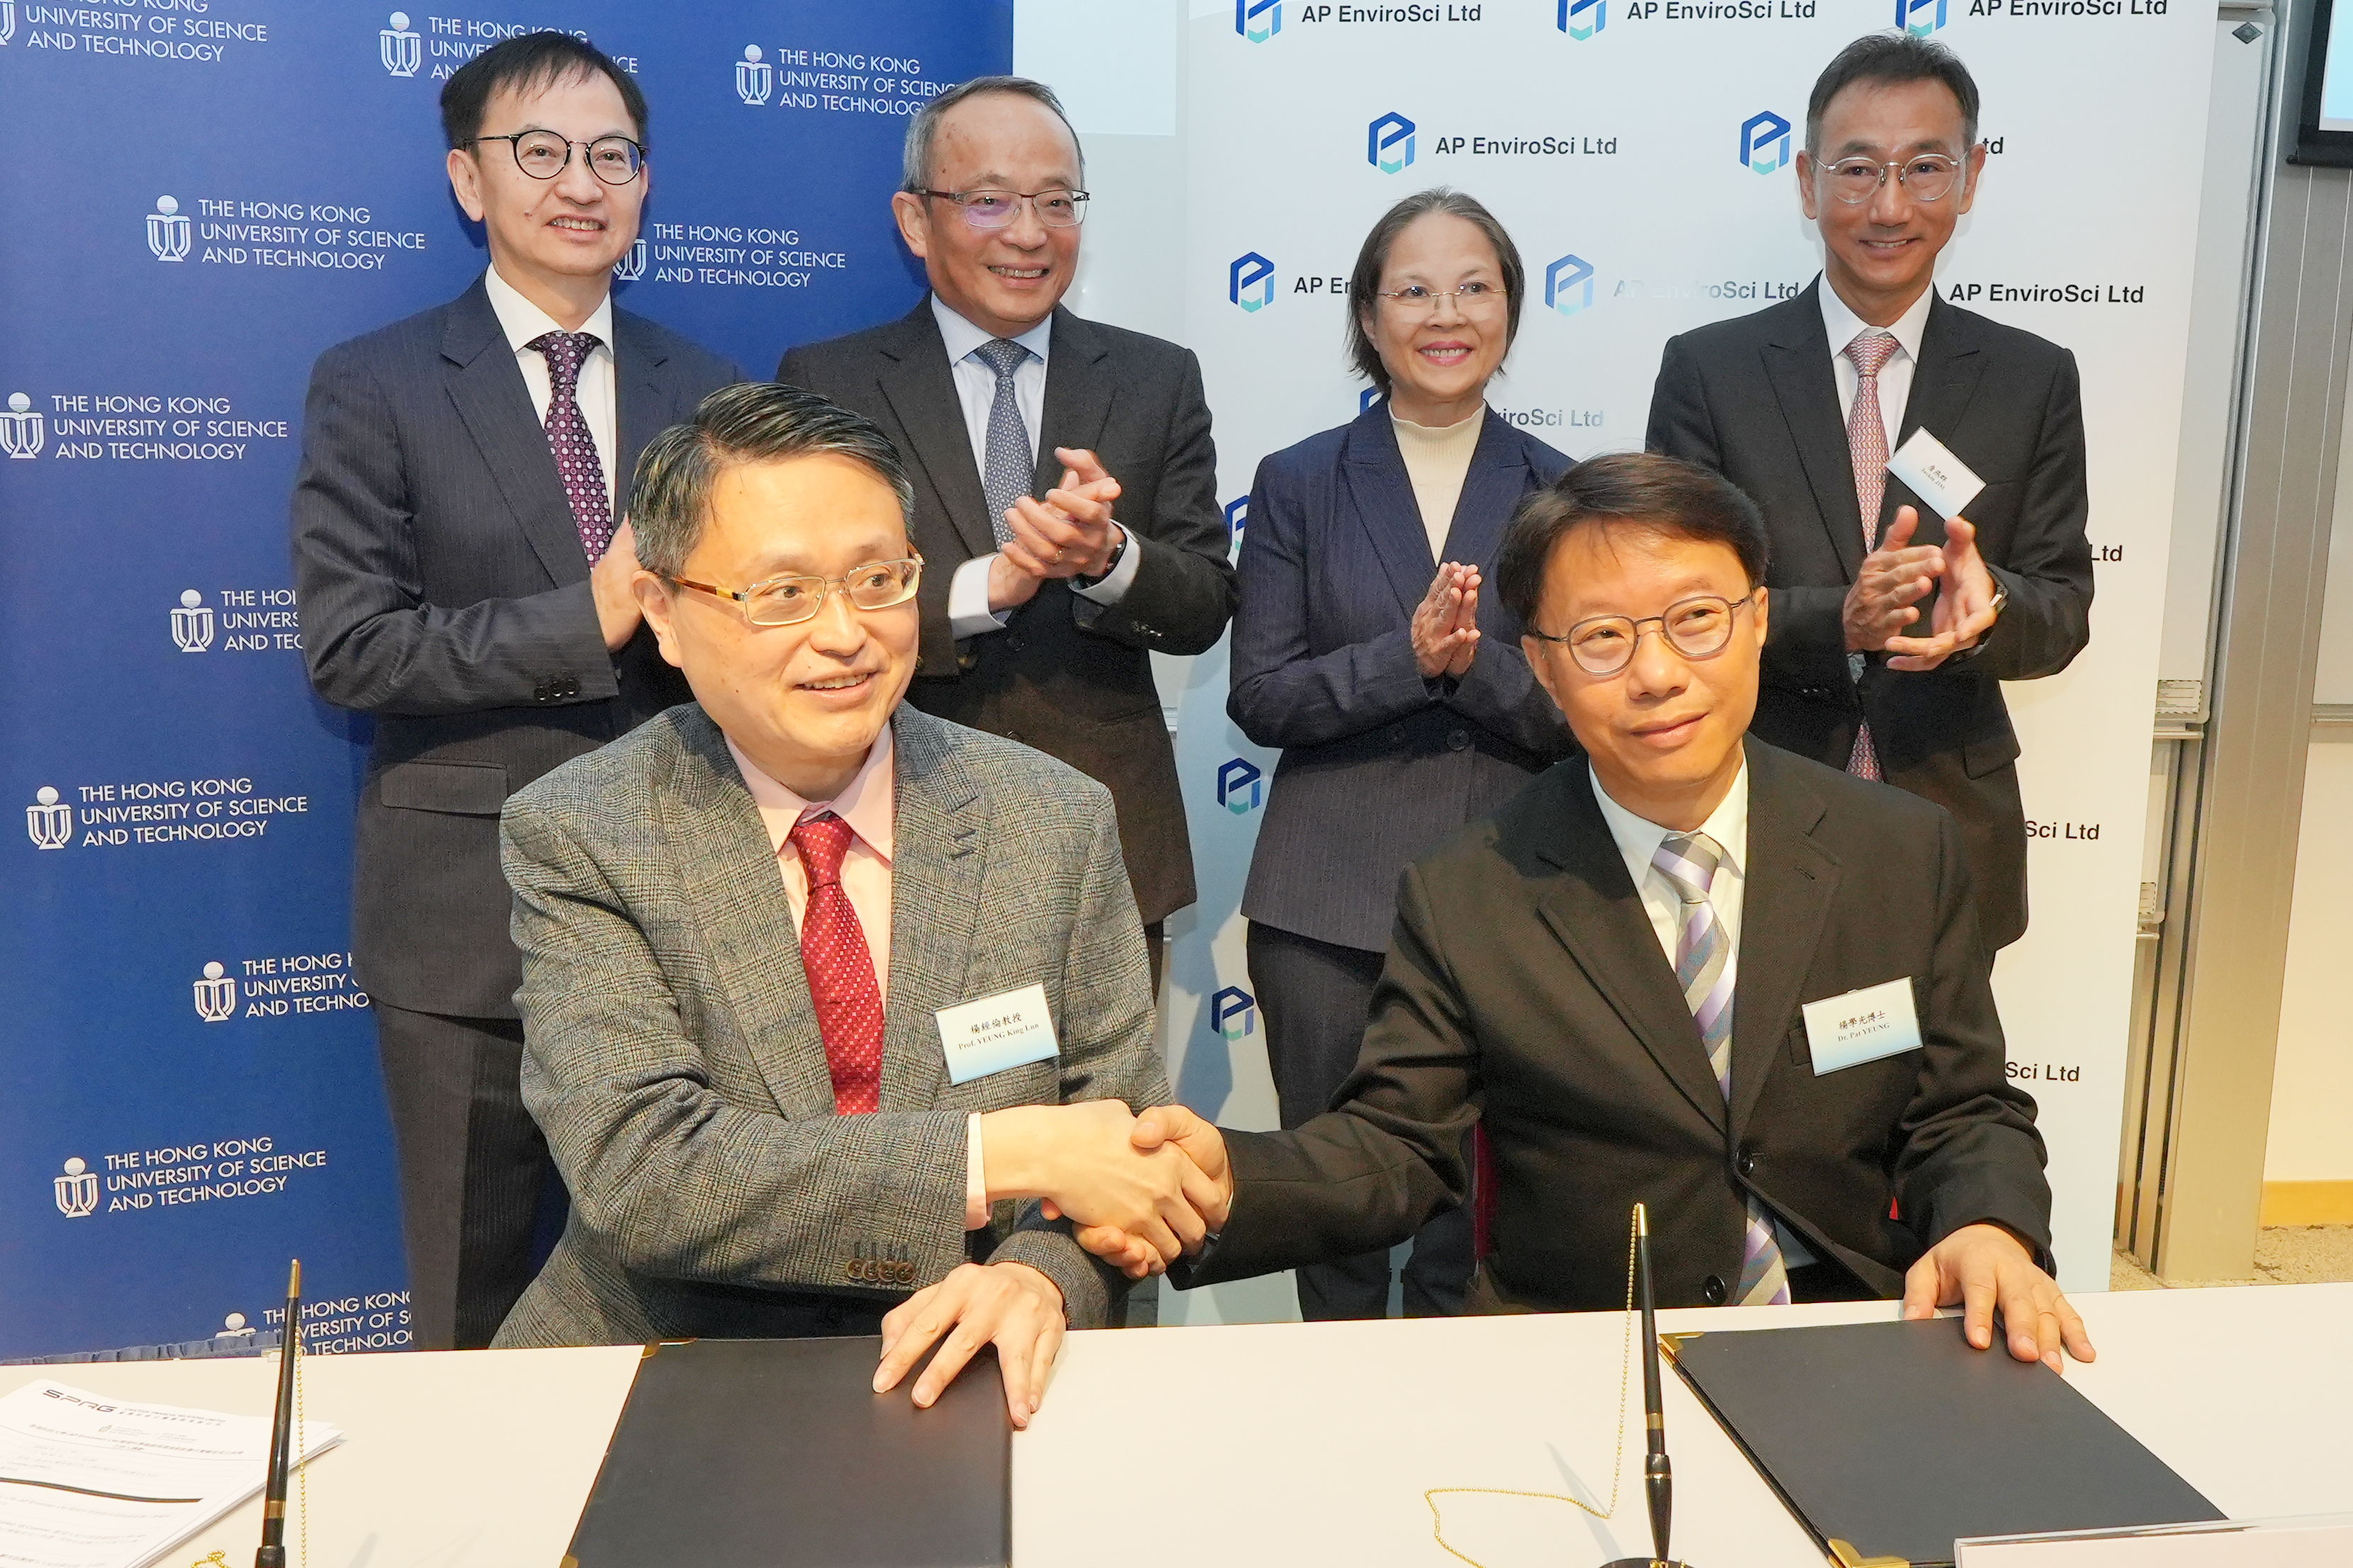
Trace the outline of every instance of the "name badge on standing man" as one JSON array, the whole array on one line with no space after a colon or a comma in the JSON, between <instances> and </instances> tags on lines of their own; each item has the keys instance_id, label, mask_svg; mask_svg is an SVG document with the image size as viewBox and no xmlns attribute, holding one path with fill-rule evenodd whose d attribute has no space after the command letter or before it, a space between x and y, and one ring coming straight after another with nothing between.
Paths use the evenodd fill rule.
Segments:
<instances>
[{"instance_id":1,"label":"name badge on standing man","mask_svg":"<svg viewBox=\"0 0 2353 1568\"><path fill-rule=\"evenodd\" d=\"M1887 462L1886 469L1947 521L1958 515L1985 488L1985 481L1924 426L1917 428Z\"/></svg>"}]
</instances>

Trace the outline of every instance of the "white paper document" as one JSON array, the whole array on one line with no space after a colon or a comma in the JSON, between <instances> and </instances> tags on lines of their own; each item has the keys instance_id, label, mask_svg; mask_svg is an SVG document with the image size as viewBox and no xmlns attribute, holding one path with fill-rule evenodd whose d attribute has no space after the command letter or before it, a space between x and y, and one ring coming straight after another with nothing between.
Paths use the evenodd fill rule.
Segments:
<instances>
[{"instance_id":1,"label":"white paper document","mask_svg":"<svg viewBox=\"0 0 2353 1568\"><path fill-rule=\"evenodd\" d=\"M265 1484L272 1422L269 1419L108 1398L57 1383L41 1380L0 1398L0 1564L7 1568L140 1568L259 1492ZM342 1441L341 1431L328 1423L304 1423L299 1463Z\"/></svg>"}]
</instances>

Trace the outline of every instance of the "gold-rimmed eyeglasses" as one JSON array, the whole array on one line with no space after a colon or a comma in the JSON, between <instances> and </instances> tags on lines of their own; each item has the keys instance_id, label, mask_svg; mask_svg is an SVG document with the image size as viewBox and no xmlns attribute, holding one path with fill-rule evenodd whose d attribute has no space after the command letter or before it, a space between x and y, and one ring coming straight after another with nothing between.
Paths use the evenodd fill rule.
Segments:
<instances>
[{"instance_id":1,"label":"gold-rimmed eyeglasses","mask_svg":"<svg viewBox=\"0 0 2353 1568\"><path fill-rule=\"evenodd\" d=\"M913 598L919 587L923 562L919 555L902 559L867 563L837 579L815 575L788 575L767 579L739 591L664 574L675 586L697 590L734 603L749 625L755 626L788 626L809 620L818 614L829 592L839 588L855 609L876 612L902 605Z\"/></svg>"},{"instance_id":2,"label":"gold-rimmed eyeglasses","mask_svg":"<svg viewBox=\"0 0 2353 1568\"><path fill-rule=\"evenodd\" d=\"M1543 641L1566 645L1577 664L1589 675L1607 676L1621 672L1630 663L1645 627L1654 627L1670 647L1686 659L1704 660L1719 655L1729 642L1738 610L1754 604L1754 591L1735 602L1717 595L1697 595L1673 603L1661 616L1637 618L1621 616L1595 616L1577 622L1565 635L1556 636L1531 629L1528 634Z\"/></svg>"},{"instance_id":3,"label":"gold-rimmed eyeglasses","mask_svg":"<svg viewBox=\"0 0 2353 1568\"><path fill-rule=\"evenodd\" d=\"M1437 290L1417 283L1398 289L1377 291L1376 298L1385 301L1400 318L1418 319L1435 314L1441 300L1453 300L1459 311L1468 316L1482 308L1501 305L1506 299L1506 290L1499 284L1474 280L1450 290Z\"/></svg>"},{"instance_id":4,"label":"gold-rimmed eyeglasses","mask_svg":"<svg viewBox=\"0 0 2353 1568\"><path fill-rule=\"evenodd\" d=\"M1081 189L1057 188L1030 193L995 188L977 188L958 192L923 189L913 194L957 204L965 223L977 230L1004 229L1014 222L1025 202L1030 205L1041 224L1050 227L1075 227L1083 223L1091 194Z\"/></svg>"}]
</instances>

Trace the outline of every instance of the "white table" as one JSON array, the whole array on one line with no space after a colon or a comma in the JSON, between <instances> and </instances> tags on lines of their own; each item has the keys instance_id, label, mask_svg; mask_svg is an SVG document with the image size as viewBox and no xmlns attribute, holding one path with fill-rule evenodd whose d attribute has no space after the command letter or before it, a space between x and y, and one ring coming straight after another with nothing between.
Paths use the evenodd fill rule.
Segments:
<instances>
[{"instance_id":1,"label":"white table","mask_svg":"<svg viewBox=\"0 0 2353 1568\"><path fill-rule=\"evenodd\" d=\"M1338 1563L1460 1568L1432 1540L1426 1488L1483 1487L1608 1498L1623 1321L1601 1314L1374 1323L1263 1325L1072 1334L1039 1419L1014 1442L1015 1559L1021 1568ZM627 1348L321 1357L305 1363L307 1415L341 1425L347 1440L311 1467L310 1568L554 1568L569 1540L640 1356ZM2093 1399L2233 1518L2353 1509L2353 1284L2077 1296L2102 1354L2068 1374ZM1665 1382L1679 1554L1703 1568L1820 1568L1810 1540L1671 1372ZM1630 1397L1629 1468L1615 1521L1606 1525L1563 1503L1484 1496L1443 1499L1448 1540L1489 1568L1577 1568L1649 1550L1640 1483L1640 1378ZM246 1413L268 1413L275 1360L0 1368L0 1394L42 1375L108 1394ZM1662 1329L1716 1331L1890 1316L1892 1305L1662 1312ZM259 1528L257 1500L164 1560L178 1568L220 1551L230 1568L249 1564Z\"/></svg>"}]
</instances>

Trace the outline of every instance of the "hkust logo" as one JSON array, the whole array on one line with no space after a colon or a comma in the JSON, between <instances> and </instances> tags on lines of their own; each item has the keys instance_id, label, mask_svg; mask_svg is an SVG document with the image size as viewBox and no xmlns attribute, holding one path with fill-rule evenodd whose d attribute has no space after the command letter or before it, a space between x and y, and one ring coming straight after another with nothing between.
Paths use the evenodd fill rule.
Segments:
<instances>
[{"instance_id":1,"label":"hkust logo","mask_svg":"<svg viewBox=\"0 0 2353 1568\"><path fill-rule=\"evenodd\" d=\"M411 28L409 16L404 12L395 11L388 17L389 26L379 31L381 61L389 75L396 79L414 78L421 64L422 47L421 36Z\"/></svg>"},{"instance_id":2,"label":"hkust logo","mask_svg":"<svg viewBox=\"0 0 2353 1568\"><path fill-rule=\"evenodd\" d=\"M11 42L16 29L16 16L14 0L0 0L0 47Z\"/></svg>"},{"instance_id":3,"label":"hkust logo","mask_svg":"<svg viewBox=\"0 0 2353 1568\"><path fill-rule=\"evenodd\" d=\"M1259 807L1261 802L1262 770L1247 759L1232 758L1219 766L1217 775L1217 797L1219 805L1237 816L1243 816Z\"/></svg>"},{"instance_id":4,"label":"hkust logo","mask_svg":"<svg viewBox=\"0 0 2353 1568\"><path fill-rule=\"evenodd\" d=\"M1592 37L1607 26L1607 0L1558 0L1556 26L1573 39L1582 41Z\"/></svg>"},{"instance_id":5,"label":"hkust logo","mask_svg":"<svg viewBox=\"0 0 2353 1568\"><path fill-rule=\"evenodd\" d=\"M1391 110L1370 121L1367 132L1367 161L1385 174L1395 174L1415 162L1415 121Z\"/></svg>"},{"instance_id":6,"label":"hkust logo","mask_svg":"<svg viewBox=\"0 0 2353 1568\"><path fill-rule=\"evenodd\" d=\"M1207 1020L1210 1031L1229 1043L1237 1042L1255 1032L1255 1000L1251 994L1239 987L1229 985L1216 992L1208 999Z\"/></svg>"},{"instance_id":7,"label":"hkust logo","mask_svg":"<svg viewBox=\"0 0 2353 1568\"><path fill-rule=\"evenodd\" d=\"M1556 259L1547 266L1545 276L1545 300L1547 307L1564 315L1573 315L1593 305L1595 268L1594 265L1571 253Z\"/></svg>"},{"instance_id":8,"label":"hkust logo","mask_svg":"<svg viewBox=\"0 0 2353 1568\"><path fill-rule=\"evenodd\" d=\"M1255 43L1266 42L1282 30L1282 0L1235 0L1235 31L1247 40Z\"/></svg>"},{"instance_id":9,"label":"hkust logo","mask_svg":"<svg viewBox=\"0 0 2353 1568\"><path fill-rule=\"evenodd\" d=\"M1789 121L1774 112L1761 111L1740 125L1740 161L1758 174L1770 174L1789 163L1792 129Z\"/></svg>"},{"instance_id":10,"label":"hkust logo","mask_svg":"<svg viewBox=\"0 0 2353 1568\"><path fill-rule=\"evenodd\" d=\"M200 978L192 983L195 1011L206 1023L227 1022L235 1016L237 1005L237 981L226 973L225 966L217 961L206 963Z\"/></svg>"},{"instance_id":11,"label":"hkust logo","mask_svg":"<svg viewBox=\"0 0 2353 1568\"><path fill-rule=\"evenodd\" d=\"M1247 252L1229 264L1229 301L1250 312L1254 312L1271 303L1275 290L1275 268L1269 258L1253 251Z\"/></svg>"},{"instance_id":12,"label":"hkust logo","mask_svg":"<svg viewBox=\"0 0 2353 1568\"><path fill-rule=\"evenodd\" d=\"M30 396L20 391L8 395L6 411L0 414L0 450L10 459L34 459L39 456L45 442L46 431L44 416L32 408Z\"/></svg>"},{"instance_id":13,"label":"hkust logo","mask_svg":"<svg viewBox=\"0 0 2353 1568\"><path fill-rule=\"evenodd\" d=\"M44 785L37 790L35 804L26 806L27 836L37 847L43 850L63 849L72 842L73 816L70 805L63 802L56 787Z\"/></svg>"},{"instance_id":14,"label":"hkust logo","mask_svg":"<svg viewBox=\"0 0 2353 1568\"><path fill-rule=\"evenodd\" d=\"M85 1161L78 1156L64 1161L61 1174L52 1179L56 1207L67 1218L89 1217L96 1210L100 1195L100 1179L97 1173L88 1170Z\"/></svg>"},{"instance_id":15,"label":"hkust logo","mask_svg":"<svg viewBox=\"0 0 2353 1568\"><path fill-rule=\"evenodd\" d=\"M623 282L635 281L642 278L647 265L648 252L647 241L641 237L635 241L632 247L615 265L612 270L614 280Z\"/></svg>"},{"instance_id":16,"label":"hkust logo","mask_svg":"<svg viewBox=\"0 0 2353 1568\"><path fill-rule=\"evenodd\" d=\"M763 51L758 45L749 45L744 48L743 58L734 65L735 89L740 100L746 106L757 107L765 105L774 87L774 69L763 58Z\"/></svg>"},{"instance_id":17,"label":"hkust logo","mask_svg":"<svg viewBox=\"0 0 2353 1568\"><path fill-rule=\"evenodd\" d=\"M203 653L208 649L214 638L216 628L215 613L211 607L204 605L202 594L191 587L182 593L179 605L172 609L170 615L171 629L174 644L182 653Z\"/></svg>"},{"instance_id":18,"label":"hkust logo","mask_svg":"<svg viewBox=\"0 0 2353 1568\"><path fill-rule=\"evenodd\" d=\"M182 262L189 255L192 240L192 219L179 212L179 205L172 195L164 195L157 199L155 211L145 216L145 227L148 246L157 260L164 262Z\"/></svg>"}]
</instances>

